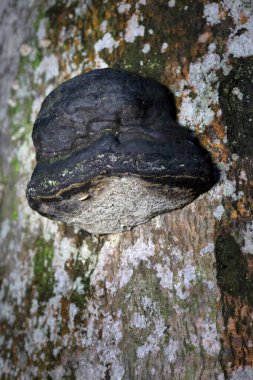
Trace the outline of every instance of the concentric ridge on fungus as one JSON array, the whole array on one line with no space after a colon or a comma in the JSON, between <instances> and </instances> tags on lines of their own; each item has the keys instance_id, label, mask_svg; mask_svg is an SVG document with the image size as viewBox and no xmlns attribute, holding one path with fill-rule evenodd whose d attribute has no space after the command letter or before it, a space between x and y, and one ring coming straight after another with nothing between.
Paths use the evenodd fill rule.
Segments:
<instances>
[{"instance_id":1,"label":"concentric ridge on fungus","mask_svg":"<svg viewBox=\"0 0 253 380\"><path fill-rule=\"evenodd\" d=\"M209 156L198 144L191 132L177 123L173 98L169 90L157 82L123 70L99 69L81 75L63 83L47 96L43 103L35 124L32 135L36 151L37 163L27 189L28 202L33 209L46 217L77 225L92 233L98 234L120 232L142 223L159 214L182 207L191 202L202 193L211 188L215 181L214 168Z\"/></svg>"}]
</instances>

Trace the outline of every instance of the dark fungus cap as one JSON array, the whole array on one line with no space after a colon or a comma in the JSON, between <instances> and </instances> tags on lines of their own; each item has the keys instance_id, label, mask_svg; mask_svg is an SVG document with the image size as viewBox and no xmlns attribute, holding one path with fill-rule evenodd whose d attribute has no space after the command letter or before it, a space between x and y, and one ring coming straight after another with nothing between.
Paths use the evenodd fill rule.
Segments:
<instances>
[{"instance_id":1,"label":"dark fungus cap","mask_svg":"<svg viewBox=\"0 0 253 380\"><path fill-rule=\"evenodd\" d=\"M32 136L36 152L37 163L27 188L27 196L30 207L46 217L77 225L92 233L111 233L123 231L148 220L158 214L182 207L191 202L202 193L210 189L215 181L214 168L209 156L199 145L189 130L179 125L176 120L173 96L169 90L157 82L123 70L101 69L86 73L65 82L49 94L44 101L34 126Z\"/></svg>"}]
</instances>

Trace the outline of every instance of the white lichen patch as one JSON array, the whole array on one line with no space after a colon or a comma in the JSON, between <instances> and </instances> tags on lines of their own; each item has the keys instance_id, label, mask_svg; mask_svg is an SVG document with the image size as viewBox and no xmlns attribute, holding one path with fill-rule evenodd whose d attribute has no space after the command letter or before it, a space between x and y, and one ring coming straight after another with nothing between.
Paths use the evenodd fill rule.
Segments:
<instances>
[{"instance_id":1,"label":"white lichen patch","mask_svg":"<svg viewBox=\"0 0 253 380\"><path fill-rule=\"evenodd\" d=\"M48 82L53 79L58 77L59 73L59 65L57 57L53 54L52 54L48 56L44 56L41 62L35 71L34 75L34 79L35 83L42 84L43 81Z\"/></svg>"},{"instance_id":2,"label":"white lichen patch","mask_svg":"<svg viewBox=\"0 0 253 380\"><path fill-rule=\"evenodd\" d=\"M122 252L120 267L117 276L118 283L120 288L126 285L130 280L135 270L139 265L142 262L149 266L149 258L155 254L155 248L154 244L151 239L146 243L140 238L133 246L128 248Z\"/></svg>"},{"instance_id":3,"label":"white lichen patch","mask_svg":"<svg viewBox=\"0 0 253 380\"><path fill-rule=\"evenodd\" d=\"M119 13L125 13L129 12L131 8L131 4L127 3L125 2L127 1L123 1L119 3L117 7Z\"/></svg>"},{"instance_id":4,"label":"white lichen patch","mask_svg":"<svg viewBox=\"0 0 253 380\"><path fill-rule=\"evenodd\" d=\"M242 93L238 87L234 87L232 91L233 94L237 96L239 100L242 100L243 99L243 95Z\"/></svg>"},{"instance_id":5,"label":"white lichen patch","mask_svg":"<svg viewBox=\"0 0 253 380\"><path fill-rule=\"evenodd\" d=\"M179 248L175 247L171 252L171 258L163 258L163 264L156 264L155 268L157 277L159 278L161 287L169 290L169 296L170 298L174 291L181 300L184 300L188 298L190 294L190 290L194 285L197 278L196 268L194 264L193 256L193 252L189 251L184 254ZM178 267L175 271L175 264Z\"/></svg>"},{"instance_id":6,"label":"white lichen patch","mask_svg":"<svg viewBox=\"0 0 253 380\"><path fill-rule=\"evenodd\" d=\"M218 220L221 220L222 216L223 216L223 214L225 211L224 207L222 205L218 205L220 206L217 206L213 212L214 217Z\"/></svg>"},{"instance_id":7,"label":"white lichen patch","mask_svg":"<svg viewBox=\"0 0 253 380\"><path fill-rule=\"evenodd\" d=\"M144 37L145 28L144 26L139 24L139 17L137 14L133 14L131 18L128 20L125 35L125 41L129 43L133 43L138 36Z\"/></svg>"},{"instance_id":8,"label":"white lichen patch","mask_svg":"<svg viewBox=\"0 0 253 380\"><path fill-rule=\"evenodd\" d=\"M119 43L120 42L115 41L111 34L112 33L107 32L102 38L95 43L94 47L96 54L97 54L104 49L108 49L110 54L113 50L113 49L118 47Z\"/></svg>"},{"instance_id":9,"label":"white lichen patch","mask_svg":"<svg viewBox=\"0 0 253 380\"><path fill-rule=\"evenodd\" d=\"M164 352L166 359L169 363L175 363L177 359L177 353L180 348L180 342L175 340L172 337L169 341L168 345L164 347Z\"/></svg>"},{"instance_id":10,"label":"white lichen patch","mask_svg":"<svg viewBox=\"0 0 253 380\"><path fill-rule=\"evenodd\" d=\"M121 37L116 41L111 34L111 33L108 32L104 34L102 38L97 41L94 45L95 54L94 65L92 68L96 68L100 69L109 67L108 66L108 64L100 57L99 53L105 49L108 49L109 53L112 53L115 48L118 48ZM106 30L107 26L107 22L102 22L100 26L100 29ZM70 68L70 72L73 72L73 69ZM75 74L75 69L74 72Z\"/></svg>"},{"instance_id":11,"label":"white lichen patch","mask_svg":"<svg viewBox=\"0 0 253 380\"><path fill-rule=\"evenodd\" d=\"M131 318L129 325L133 328L141 329L145 329L146 327L150 325L150 324L147 320L145 315L140 313L134 312Z\"/></svg>"},{"instance_id":12,"label":"white lichen patch","mask_svg":"<svg viewBox=\"0 0 253 380\"><path fill-rule=\"evenodd\" d=\"M235 57L245 57L252 56L253 54L253 48L252 44L253 36L253 16L249 18L248 22L238 27L231 35L229 39L228 48L228 54L230 54L234 56ZM245 30L244 32L239 35L237 35L238 31L243 30L241 29Z\"/></svg>"},{"instance_id":13,"label":"white lichen patch","mask_svg":"<svg viewBox=\"0 0 253 380\"><path fill-rule=\"evenodd\" d=\"M196 325L202 338L202 345L204 349L209 355L214 356L219 354L221 347L219 339L219 335L217 334L217 330L216 323L215 323L209 319L205 319L199 318L197 321Z\"/></svg>"},{"instance_id":14,"label":"white lichen patch","mask_svg":"<svg viewBox=\"0 0 253 380\"><path fill-rule=\"evenodd\" d=\"M120 310L113 315L103 311L102 322L100 317L99 323L103 332L102 340L99 336L98 321L99 308L98 304L95 305L92 301L86 306L90 316L85 334L79 334L80 341L79 342L82 346L88 348L79 359L79 364L76 373L77 378L90 378L92 379L101 378L105 375L106 369L106 363L111 362L111 377L114 379L122 379L125 371L122 362L121 352L118 346L122 339L122 329L121 312ZM100 365L95 364L96 362L94 355L100 358Z\"/></svg>"},{"instance_id":15,"label":"white lichen patch","mask_svg":"<svg viewBox=\"0 0 253 380\"><path fill-rule=\"evenodd\" d=\"M243 170L241 170L239 177L240 180L243 181L247 181L247 176L245 171Z\"/></svg>"},{"instance_id":16,"label":"white lichen patch","mask_svg":"<svg viewBox=\"0 0 253 380\"><path fill-rule=\"evenodd\" d=\"M235 369L233 373L232 372L231 380L252 380L253 378L253 371L252 367L248 366L245 366L247 367Z\"/></svg>"},{"instance_id":17,"label":"white lichen patch","mask_svg":"<svg viewBox=\"0 0 253 380\"><path fill-rule=\"evenodd\" d=\"M188 95L184 79L182 82L181 90L178 91L178 95L183 96L183 100L179 117L181 123L186 125L193 130L197 126L202 130L214 120L215 112L212 107L218 103L218 79L216 71L222 69L226 76L231 69L229 62L229 55L236 57L244 57L252 55L252 42L253 37L252 8L248 2L243 3L238 0L225 0L222 2L212 2L205 5L203 15L209 24L213 27L225 17L227 11L228 17L232 17L235 23L235 27L231 32L228 38L227 49L223 55L215 54L215 45L209 46L209 50L205 56L190 65L190 70L188 82L188 86L193 90L196 96L192 99L192 96ZM210 34L206 33L199 37L199 42L204 42L208 40ZM244 16L246 21L242 22Z\"/></svg>"},{"instance_id":18,"label":"white lichen patch","mask_svg":"<svg viewBox=\"0 0 253 380\"><path fill-rule=\"evenodd\" d=\"M233 181L226 180L224 183L224 195L227 196L232 197L234 193L235 195L236 190L236 186L234 185L236 185L235 180Z\"/></svg>"},{"instance_id":19,"label":"white lichen patch","mask_svg":"<svg viewBox=\"0 0 253 380\"><path fill-rule=\"evenodd\" d=\"M168 2L168 6L171 8L175 7L176 1L174 0L169 0Z\"/></svg>"},{"instance_id":20,"label":"white lichen patch","mask_svg":"<svg viewBox=\"0 0 253 380\"><path fill-rule=\"evenodd\" d=\"M77 277L74 282L73 285L73 290L78 292L80 295L84 295L85 293L84 284L82 282L82 277Z\"/></svg>"},{"instance_id":21,"label":"white lichen patch","mask_svg":"<svg viewBox=\"0 0 253 380\"><path fill-rule=\"evenodd\" d=\"M219 4L215 2L211 2L213 3L206 4L204 7L204 15L206 19L208 24L213 25L220 23L219 6Z\"/></svg>"},{"instance_id":22,"label":"white lichen patch","mask_svg":"<svg viewBox=\"0 0 253 380\"><path fill-rule=\"evenodd\" d=\"M155 249L153 242L150 239L147 243L142 240L144 239L138 239L134 245L128 248L123 250L120 258L119 267L113 281L107 281L107 290L113 295L116 291L116 289L119 289L126 285L130 280L133 274L135 269L137 269L140 263L143 262L149 267L149 260L155 253L154 249ZM101 280L105 279L107 273L106 273L105 269L113 259L114 248L117 241L111 244L107 241L102 248L100 253L96 267L94 271L91 276L91 283L94 287Z\"/></svg>"},{"instance_id":23,"label":"white lichen patch","mask_svg":"<svg viewBox=\"0 0 253 380\"><path fill-rule=\"evenodd\" d=\"M0 243L4 241L10 231L11 227L10 220L8 219L4 219L1 224L0 235Z\"/></svg>"},{"instance_id":24,"label":"white lichen patch","mask_svg":"<svg viewBox=\"0 0 253 380\"><path fill-rule=\"evenodd\" d=\"M40 96L36 97L32 105L31 119L31 123L34 123L37 117L41 107L42 103L44 99L44 97L43 96Z\"/></svg>"},{"instance_id":25,"label":"white lichen patch","mask_svg":"<svg viewBox=\"0 0 253 380\"><path fill-rule=\"evenodd\" d=\"M31 283L33 274L31 263L31 255L30 251L26 261L21 261L19 258L20 249L20 245L18 244L14 247L8 246L12 251L14 262L12 270L2 281L0 291L0 318L1 322L12 326L16 320L16 312L17 308L22 308L24 304L25 300L26 294L27 289ZM10 346L12 346L12 342L10 340ZM6 345L5 340L2 344ZM1 367L0 369L0 375L1 373Z\"/></svg>"},{"instance_id":26,"label":"white lichen patch","mask_svg":"<svg viewBox=\"0 0 253 380\"><path fill-rule=\"evenodd\" d=\"M76 260L77 255L78 251L76 247L71 240L67 238L62 239L56 240L54 255L52 266L54 270L55 285L54 286L54 294L63 296L69 294L69 291L76 290L82 293L82 284L80 284L80 279L77 278L74 283L71 279L65 269L65 265L67 260L72 260L70 259Z\"/></svg>"},{"instance_id":27,"label":"white lichen patch","mask_svg":"<svg viewBox=\"0 0 253 380\"><path fill-rule=\"evenodd\" d=\"M145 43L147 44L144 44L142 51L145 55L146 54L149 53L151 48L149 43Z\"/></svg>"},{"instance_id":28,"label":"white lichen patch","mask_svg":"<svg viewBox=\"0 0 253 380\"><path fill-rule=\"evenodd\" d=\"M26 174L32 172L33 165L33 161L35 160L35 154L32 148L32 142L30 139L27 143L26 141L21 145L20 145L16 152L16 156L21 165L20 166L21 173L22 172Z\"/></svg>"},{"instance_id":29,"label":"white lichen patch","mask_svg":"<svg viewBox=\"0 0 253 380\"><path fill-rule=\"evenodd\" d=\"M228 42L228 53L236 57L247 57L253 54L252 42L253 34L253 23L252 25L253 17L253 13L252 2L250 1L243 2L239 0L223 0L223 5L233 19L235 24L235 28L231 32ZM242 21L242 20L246 19L246 22Z\"/></svg>"},{"instance_id":30,"label":"white lichen patch","mask_svg":"<svg viewBox=\"0 0 253 380\"><path fill-rule=\"evenodd\" d=\"M145 344L137 348L137 357L138 359L142 359L146 357L150 352L155 353L153 352L158 352L160 349L160 344L165 332L166 328L165 322L162 318L158 318L154 320L154 331L148 336Z\"/></svg>"},{"instance_id":31,"label":"white lichen patch","mask_svg":"<svg viewBox=\"0 0 253 380\"><path fill-rule=\"evenodd\" d=\"M100 26L100 30L102 33L106 33L107 25L108 25L108 21L106 20L105 20L101 22Z\"/></svg>"},{"instance_id":32,"label":"white lichen patch","mask_svg":"<svg viewBox=\"0 0 253 380\"><path fill-rule=\"evenodd\" d=\"M168 46L169 46L167 42L164 42L162 45L161 49L161 53L165 53L168 48Z\"/></svg>"},{"instance_id":33,"label":"white lichen patch","mask_svg":"<svg viewBox=\"0 0 253 380\"><path fill-rule=\"evenodd\" d=\"M208 243L208 245L201 249L200 254L201 255L206 255L214 252L214 247L215 249L214 243Z\"/></svg>"},{"instance_id":34,"label":"white lichen patch","mask_svg":"<svg viewBox=\"0 0 253 380\"><path fill-rule=\"evenodd\" d=\"M189 94L184 97L181 107L179 119L182 124L188 125L190 129L194 129L196 125L200 126L203 130L204 126L210 125L214 118L215 114L211 106L218 103L218 92L217 81L218 79L215 71L220 68L220 56L213 52L213 46L210 51L206 56L194 63L190 64L190 68L188 84L193 88L197 95L194 100Z\"/></svg>"},{"instance_id":35,"label":"white lichen patch","mask_svg":"<svg viewBox=\"0 0 253 380\"><path fill-rule=\"evenodd\" d=\"M38 29L36 33L37 39L39 43L43 40L46 39L47 35L46 27L48 22L48 19L46 18L42 18L39 23L39 25Z\"/></svg>"},{"instance_id":36,"label":"white lichen patch","mask_svg":"<svg viewBox=\"0 0 253 380\"><path fill-rule=\"evenodd\" d=\"M196 270L195 266L191 265L192 264L187 264L184 269L179 271L178 274L178 276L182 278L182 282L185 288L185 289L189 289L192 285L193 282L196 278Z\"/></svg>"},{"instance_id":37,"label":"white lichen patch","mask_svg":"<svg viewBox=\"0 0 253 380\"><path fill-rule=\"evenodd\" d=\"M36 34L39 46L42 48L47 48L51 45L51 41L47 38L47 31L48 19L46 18L42 18L40 21L38 30Z\"/></svg>"},{"instance_id":38,"label":"white lichen patch","mask_svg":"<svg viewBox=\"0 0 253 380\"><path fill-rule=\"evenodd\" d=\"M69 308L69 321L68 323L69 329L74 329L75 323L74 324L75 318L78 312L78 308L77 307L74 303L70 303Z\"/></svg>"},{"instance_id":39,"label":"white lichen patch","mask_svg":"<svg viewBox=\"0 0 253 380\"><path fill-rule=\"evenodd\" d=\"M247 223L246 227L244 233L243 231L244 244L242 248L242 252L246 254L252 254L253 256L253 219L251 222Z\"/></svg>"},{"instance_id":40,"label":"white lichen patch","mask_svg":"<svg viewBox=\"0 0 253 380\"><path fill-rule=\"evenodd\" d=\"M0 314L0 321L3 323L7 321L10 326L13 326L14 322L15 324L16 318L14 312L14 305L9 304L11 303L5 302L3 300L3 295L1 290L0 292L0 299L1 303ZM4 341L3 337L1 338L3 339L0 345L1 346L3 345Z\"/></svg>"},{"instance_id":41,"label":"white lichen patch","mask_svg":"<svg viewBox=\"0 0 253 380\"><path fill-rule=\"evenodd\" d=\"M225 197L228 197L236 201L242 198L244 194L243 190L238 191L236 186L236 182L235 180L231 181L232 180L227 179L227 175L226 170L228 170L230 166L229 164L228 167L222 168L221 167L222 172L221 173L221 179L222 181L213 188L210 193L212 199L221 200Z\"/></svg>"},{"instance_id":42,"label":"white lichen patch","mask_svg":"<svg viewBox=\"0 0 253 380\"><path fill-rule=\"evenodd\" d=\"M163 288L172 290L173 288L173 272L170 268L170 263L168 257L165 263L164 261L163 264L158 263L158 264L155 265L156 272L156 276L160 279L160 284Z\"/></svg>"}]
</instances>

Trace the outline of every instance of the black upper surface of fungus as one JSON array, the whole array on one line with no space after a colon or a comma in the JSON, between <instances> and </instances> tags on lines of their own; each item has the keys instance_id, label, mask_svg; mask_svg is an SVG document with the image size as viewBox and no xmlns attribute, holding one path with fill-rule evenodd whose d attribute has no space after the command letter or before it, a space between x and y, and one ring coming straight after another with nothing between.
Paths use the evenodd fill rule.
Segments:
<instances>
[{"instance_id":1,"label":"black upper surface of fungus","mask_svg":"<svg viewBox=\"0 0 253 380\"><path fill-rule=\"evenodd\" d=\"M41 214L51 218L77 224L90 232L101 233L118 232L144 222L157 214L181 207L189 203L199 195L211 188L215 181L215 171L209 155L199 145L189 130L176 123L176 112L172 93L168 89L157 82L123 70L101 69L81 75L63 83L47 96L43 103L35 123L32 135L36 151L37 164L27 188L27 196L30 206Z\"/></svg>"}]
</instances>

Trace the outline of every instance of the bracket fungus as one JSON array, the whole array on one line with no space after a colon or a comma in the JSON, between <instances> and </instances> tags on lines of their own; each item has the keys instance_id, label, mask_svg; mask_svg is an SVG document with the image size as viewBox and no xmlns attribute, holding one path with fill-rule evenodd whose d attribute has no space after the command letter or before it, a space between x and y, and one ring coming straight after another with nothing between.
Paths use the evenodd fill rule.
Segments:
<instances>
[{"instance_id":1,"label":"bracket fungus","mask_svg":"<svg viewBox=\"0 0 253 380\"><path fill-rule=\"evenodd\" d=\"M123 70L101 69L83 74L63 83L46 97L34 125L32 136L36 152L37 163L27 189L27 198L30 206L42 215L49 218L77 225L90 233L101 234L121 232L144 222L159 214L183 207L191 202L202 193L208 191L215 182L214 167L210 158L206 151L200 147L190 131L177 123L173 95L167 88L157 82Z\"/></svg>"}]
</instances>

